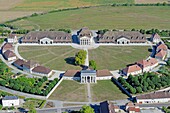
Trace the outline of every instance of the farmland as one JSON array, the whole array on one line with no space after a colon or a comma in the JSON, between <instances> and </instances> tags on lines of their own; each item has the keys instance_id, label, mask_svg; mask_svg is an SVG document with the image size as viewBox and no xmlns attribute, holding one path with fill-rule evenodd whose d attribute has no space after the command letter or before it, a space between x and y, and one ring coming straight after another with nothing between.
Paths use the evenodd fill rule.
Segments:
<instances>
[{"instance_id":1,"label":"farmland","mask_svg":"<svg viewBox=\"0 0 170 113\"><path fill-rule=\"evenodd\" d=\"M57 29L62 28L79 29L83 26L87 26L91 29L102 29L106 28L111 29L130 29L134 28L139 29L149 29L153 28L164 29L169 29L170 23L169 24L170 18L170 14L169 16L170 8L170 7L166 6L133 6L129 7L125 6L125 7L121 6L121 7L102 6L100 7L94 7L82 9L72 10L50 13L29 18L20 20L12 23L10 24L21 28L30 29L34 29L38 28L34 26L39 26L39 28L44 29L49 29L53 28Z\"/></svg>"}]
</instances>

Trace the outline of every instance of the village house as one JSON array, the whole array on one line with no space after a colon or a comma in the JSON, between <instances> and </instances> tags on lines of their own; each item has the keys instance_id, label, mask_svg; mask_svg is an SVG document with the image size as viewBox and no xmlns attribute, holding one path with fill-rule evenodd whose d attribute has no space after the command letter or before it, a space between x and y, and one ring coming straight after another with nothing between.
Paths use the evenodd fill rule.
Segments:
<instances>
[{"instance_id":1,"label":"village house","mask_svg":"<svg viewBox=\"0 0 170 113\"><path fill-rule=\"evenodd\" d=\"M131 102L128 102L126 105L125 110L129 113L140 113L140 109L138 105L139 104L135 104Z\"/></svg>"},{"instance_id":2,"label":"village house","mask_svg":"<svg viewBox=\"0 0 170 113\"><path fill-rule=\"evenodd\" d=\"M156 51L159 52L161 50L167 51L168 49L168 48L164 43L163 45L162 43L158 45Z\"/></svg>"},{"instance_id":3,"label":"village house","mask_svg":"<svg viewBox=\"0 0 170 113\"><path fill-rule=\"evenodd\" d=\"M155 67L158 65L158 61L154 58L149 58L151 59L143 60L136 62L136 64L140 66L142 70L142 72L146 72L150 71Z\"/></svg>"},{"instance_id":4,"label":"village house","mask_svg":"<svg viewBox=\"0 0 170 113\"><path fill-rule=\"evenodd\" d=\"M13 51L14 49L12 44L10 43L5 43L2 48L1 51L2 49L2 53L3 53L8 50L9 50Z\"/></svg>"},{"instance_id":5,"label":"village house","mask_svg":"<svg viewBox=\"0 0 170 113\"><path fill-rule=\"evenodd\" d=\"M127 76L132 75L136 75L142 73L142 71L141 67L140 67L136 64L128 66L126 68L122 70L122 74Z\"/></svg>"},{"instance_id":6,"label":"village house","mask_svg":"<svg viewBox=\"0 0 170 113\"><path fill-rule=\"evenodd\" d=\"M106 33L98 35L98 41L96 42L101 43L108 43L123 44L138 43L146 43L147 41L145 36L139 32L133 31L107 31Z\"/></svg>"},{"instance_id":7,"label":"village house","mask_svg":"<svg viewBox=\"0 0 170 113\"><path fill-rule=\"evenodd\" d=\"M156 33L155 33L151 36L151 40L152 42L157 44L161 42L161 37Z\"/></svg>"},{"instance_id":8,"label":"village house","mask_svg":"<svg viewBox=\"0 0 170 113\"><path fill-rule=\"evenodd\" d=\"M31 60L28 61L24 62L24 64L22 64L22 68L24 72L25 71L31 73L32 73L32 69L40 65L38 63Z\"/></svg>"},{"instance_id":9,"label":"village house","mask_svg":"<svg viewBox=\"0 0 170 113\"><path fill-rule=\"evenodd\" d=\"M161 49L156 53L155 58L162 60L164 60L167 54L167 52L165 50Z\"/></svg>"},{"instance_id":10,"label":"village house","mask_svg":"<svg viewBox=\"0 0 170 113\"><path fill-rule=\"evenodd\" d=\"M88 29L90 28L84 27L77 32L77 37L78 35L80 45L91 45L93 42L93 33Z\"/></svg>"},{"instance_id":11,"label":"village house","mask_svg":"<svg viewBox=\"0 0 170 113\"><path fill-rule=\"evenodd\" d=\"M4 52L3 55L6 60L11 61L16 60L17 57L16 56L14 52L9 50L8 50Z\"/></svg>"},{"instance_id":12,"label":"village house","mask_svg":"<svg viewBox=\"0 0 170 113\"><path fill-rule=\"evenodd\" d=\"M38 66L32 69L32 73L35 74L43 76L47 76L48 77L52 74L52 70L43 66Z\"/></svg>"},{"instance_id":13,"label":"village house","mask_svg":"<svg viewBox=\"0 0 170 113\"><path fill-rule=\"evenodd\" d=\"M30 32L24 36L21 40L21 43L33 43L42 44L46 44L61 43L70 43L72 42L72 38L71 34L61 31L32 31Z\"/></svg>"},{"instance_id":14,"label":"village house","mask_svg":"<svg viewBox=\"0 0 170 113\"><path fill-rule=\"evenodd\" d=\"M16 68L17 66L17 68L22 70L23 68L23 64L27 62L26 61L21 59L18 59L12 63Z\"/></svg>"},{"instance_id":15,"label":"village house","mask_svg":"<svg viewBox=\"0 0 170 113\"><path fill-rule=\"evenodd\" d=\"M113 103L106 101L102 102L100 104L100 113L116 113L120 111L118 110L120 110L118 106L114 106Z\"/></svg>"},{"instance_id":16,"label":"village house","mask_svg":"<svg viewBox=\"0 0 170 113\"><path fill-rule=\"evenodd\" d=\"M15 106L19 106L19 98L16 96L6 96L2 98L2 103L3 107L8 107Z\"/></svg>"},{"instance_id":17,"label":"village house","mask_svg":"<svg viewBox=\"0 0 170 113\"><path fill-rule=\"evenodd\" d=\"M7 42L10 43L17 43L18 42L17 35L15 34L11 34L13 33L9 34L8 39L7 37Z\"/></svg>"},{"instance_id":18,"label":"village house","mask_svg":"<svg viewBox=\"0 0 170 113\"><path fill-rule=\"evenodd\" d=\"M137 96L136 95L136 99L137 103L142 104L158 103L163 103L170 102L170 91L161 91L159 92L155 92L147 94L144 94Z\"/></svg>"}]
</instances>

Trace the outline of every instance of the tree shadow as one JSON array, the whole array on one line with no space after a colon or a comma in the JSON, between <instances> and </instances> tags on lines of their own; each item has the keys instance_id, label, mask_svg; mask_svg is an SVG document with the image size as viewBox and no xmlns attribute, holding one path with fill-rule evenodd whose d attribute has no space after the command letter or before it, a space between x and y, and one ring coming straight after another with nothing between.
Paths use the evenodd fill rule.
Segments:
<instances>
[{"instance_id":1,"label":"tree shadow","mask_svg":"<svg viewBox=\"0 0 170 113\"><path fill-rule=\"evenodd\" d=\"M68 65L69 64L76 66L75 61L75 57L69 57L64 59Z\"/></svg>"}]
</instances>

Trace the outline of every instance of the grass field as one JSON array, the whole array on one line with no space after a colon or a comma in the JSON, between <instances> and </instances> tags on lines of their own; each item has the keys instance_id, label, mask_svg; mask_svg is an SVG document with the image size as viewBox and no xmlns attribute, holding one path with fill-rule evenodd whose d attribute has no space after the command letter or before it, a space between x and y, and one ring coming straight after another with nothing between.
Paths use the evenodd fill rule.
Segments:
<instances>
[{"instance_id":1,"label":"grass field","mask_svg":"<svg viewBox=\"0 0 170 113\"><path fill-rule=\"evenodd\" d=\"M147 58L149 55L148 48L150 47L117 47L113 46L111 47L107 46L103 46L93 50L89 50L89 60L95 60L97 64L97 69L107 69L112 70L124 68L127 64L133 63L144 58ZM39 63L52 69L59 70L65 70L63 71L70 69L81 69L80 67L72 65L68 63L66 63L65 59L70 58L75 56L75 52L76 54L79 50L73 48L68 46L43 46L43 48L40 46L19 46L19 52L22 57L28 60L33 60L39 62Z\"/></svg>"},{"instance_id":2,"label":"grass field","mask_svg":"<svg viewBox=\"0 0 170 113\"><path fill-rule=\"evenodd\" d=\"M135 0L135 3L141 3L145 4L150 3L159 3L168 2L168 0Z\"/></svg>"},{"instance_id":3,"label":"grass field","mask_svg":"<svg viewBox=\"0 0 170 113\"><path fill-rule=\"evenodd\" d=\"M11 23L13 25L22 28L31 29L29 28L34 28L34 26L38 26L42 29L55 28L57 29L62 28L79 29L85 26L89 27L91 29L102 29L106 28L111 29L133 29L131 28L142 29L140 28L147 29L155 28L162 29L169 29L170 23L170 17L169 13L170 11L170 7L162 6L157 7L157 6L141 6L135 7L137 6L125 7L118 7L104 6L100 6L102 7L97 7L82 9L65 11L50 13L43 15L35 17L32 17Z\"/></svg>"},{"instance_id":4,"label":"grass field","mask_svg":"<svg viewBox=\"0 0 170 113\"><path fill-rule=\"evenodd\" d=\"M38 62L42 65L46 66L52 69L59 70L76 69L81 69L80 67L76 66L66 63L65 59L72 57L76 56L75 55L79 50L71 48L73 47L65 46L49 46L51 47L45 46L42 47L38 46L20 46L19 48L19 52L22 57L28 60L33 60Z\"/></svg>"},{"instance_id":5,"label":"grass field","mask_svg":"<svg viewBox=\"0 0 170 113\"><path fill-rule=\"evenodd\" d=\"M49 98L50 99L66 101L75 101L79 102L83 101L81 102L87 101L87 86L85 84L81 84L78 82L70 80L64 80L59 86L52 94Z\"/></svg>"},{"instance_id":6,"label":"grass field","mask_svg":"<svg viewBox=\"0 0 170 113\"><path fill-rule=\"evenodd\" d=\"M101 80L96 82L98 83L96 84L91 84L92 100L93 101L97 102L101 101L110 100L119 100L123 99L128 98L127 95L123 94L119 88L110 80Z\"/></svg>"},{"instance_id":7,"label":"grass field","mask_svg":"<svg viewBox=\"0 0 170 113\"><path fill-rule=\"evenodd\" d=\"M40 11L39 10L43 11L46 10L61 9L66 8L79 7L90 6L103 5L117 3L134 3L134 0L44 0L46 1L38 0L24 0L23 2L17 5L14 9L15 10L36 10Z\"/></svg>"},{"instance_id":8,"label":"grass field","mask_svg":"<svg viewBox=\"0 0 170 113\"><path fill-rule=\"evenodd\" d=\"M133 46L129 47L123 46L125 47L118 46L120 47L113 46L107 47L109 46L102 46L94 50L90 50L89 53L89 60L95 60L97 64L97 69L108 69L110 70L121 69L125 67L126 67L127 64L130 64L135 62L139 60L141 60L146 58L151 54L148 51L149 47L136 46L136 47Z\"/></svg>"}]
</instances>

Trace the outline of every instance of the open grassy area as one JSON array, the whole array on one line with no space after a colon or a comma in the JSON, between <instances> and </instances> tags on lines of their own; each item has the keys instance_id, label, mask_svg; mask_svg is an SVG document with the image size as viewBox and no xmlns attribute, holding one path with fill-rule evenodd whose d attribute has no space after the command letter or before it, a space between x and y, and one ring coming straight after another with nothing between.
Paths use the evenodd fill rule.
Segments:
<instances>
[{"instance_id":1,"label":"open grassy area","mask_svg":"<svg viewBox=\"0 0 170 113\"><path fill-rule=\"evenodd\" d=\"M141 60L146 58L151 54L148 51L148 49L151 47L137 46L101 46L98 48L93 50L89 50L89 60L95 60L97 64L97 69L108 69L110 70L121 69L125 67L126 67L127 64L130 64L135 62L139 60Z\"/></svg>"},{"instance_id":2,"label":"open grassy area","mask_svg":"<svg viewBox=\"0 0 170 113\"><path fill-rule=\"evenodd\" d=\"M85 84L81 84L78 82L70 80L64 80L59 86L52 94L49 98L50 99L58 100L69 101L76 101L78 102L83 101L87 101L87 86Z\"/></svg>"},{"instance_id":3,"label":"open grassy area","mask_svg":"<svg viewBox=\"0 0 170 113\"><path fill-rule=\"evenodd\" d=\"M123 94L121 90L110 80L101 80L96 82L98 83L96 84L91 84L91 85L92 101L96 101L95 102L99 101L110 100L119 100L123 99L128 98L127 95Z\"/></svg>"},{"instance_id":4,"label":"open grassy area","mask_svg":"<svg viewBox=\"0 0 170 113\"><path fill-rule=\"evenodd\" d=\"M168 0L135 0L135 3L139 3L140 5L140 3L144 4L151 3L161 3L166 2L167 4Z\"/></svg>"},{"instance_id":5,"label":"open grassy area","mask_svg":"<svg viewBox=\"0 0 170 113\"><path fill-rule=\"evenodd\" d=\"M19 46L19 52L22 57L28 60L32 60L36 61L42 65L46 66L52 69L59 70L76 69L82 69L78 66L75 66L71 64L67 63L67 60L74 62L73 60L69 60L74 58L71 58L75 56L75 55L79 50L73 48L69 46Z\"/></svg>"},{"instance_id":6,"label":"open grassy area","mask_svg":"<svg viewBox=\"0 0 170 113\"><path fill-rule=\"evenodd\" d=\"M59 9L66 8L79 7L90 6L103 5L117 3L134 3L134 0L44 0L46 1L40 0L24 0L23 2L17 5L14 9L15 10L42 10L40 11L44 10L48 10Z\"/></svg>"},{"instance_id":7,"label":"open grassy area","mask_svg":"<svg viewBox=\"0 0 170 113\"><path fill-rule=\"evenodd\" d=\"M38 25L40 29L45 29L54 28L58 29L62 28L79 29L85 26L89 27L91 29L102 29L106 28L111 29L133 29L131 28L142 29L140 28L147 29L155 28L162 29L169 29L170 23L170 17L169 13L170 11L170 7L168 6L133 6L129 7L125 6L118 7L106 6L103 6L99 7L95 7L83 9L71 10L58 12L50 13L43 15L38 16L20 20L12 23L11 24L20 28L24 28L29 29L35 28L36 29Z\"/></svg>"}]
</instances>

